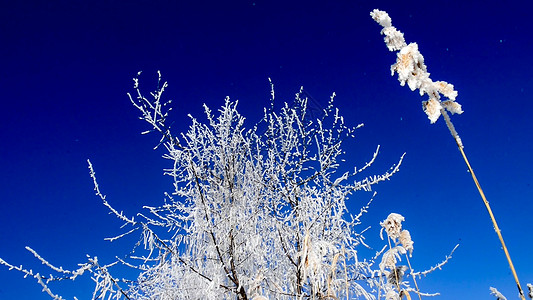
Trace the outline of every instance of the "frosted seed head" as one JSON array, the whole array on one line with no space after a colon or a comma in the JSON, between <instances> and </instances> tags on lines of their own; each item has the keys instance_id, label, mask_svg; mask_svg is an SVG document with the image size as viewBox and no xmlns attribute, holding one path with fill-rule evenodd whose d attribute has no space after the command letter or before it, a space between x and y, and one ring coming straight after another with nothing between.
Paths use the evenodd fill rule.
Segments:
<instances>
[{"instance_id":1,"label":"frosted seed head","mask_svg":"<svg viewBox=\"0 0 533 300\"><path fill-rule=\"evenodd\" d=\"M391 289L392 290L389 290L385 296L385 299L388 300L400 300L400 298L398 294L395 290Z\"/></svg>"},{"instance_id":2,"label":"frosted seed head","mask_svg":"<svg viewBox=\"0 0 533 300\"><path fill-rule=\"evenodd\" d=\"M458 114L462 114L463 112L461 104L451 100L447 100L447 101L442 102L442 106L447 110L453 114L457 113Z\"/></svg>"},{"instance_id":3,"label":"frosted seed head","mask_svg":"<svg viewBox=\"0 0 533 300\"><path fill-rule=\"evenodd\" d=\"M405 249L405 250L409 251L409 255L412 256L412 253L414 249L413 246L414 243L411 238L410 233L408 230L403 230L400 234L399 240L401 244Z\"/></svg>"},{"instance_id":4,"label":"frosted seed head","mask_svg":"<svg viewBox=\"0 0 533 300\"><path fill-rule=\"evenodd\" d=\"M422 104L424 112L426 113L432 124L436 122L440 116L441 114L440 109L441 111L442 107L438 100L434 98L432 98L427 101L423 101Z\"/></svg>"},{"instance_id":5,"label":"frosted seed head","mask_svg":"<svg viewBox=\"0 0 533 300\"><path fill-rule=\"evenodd\" d=\"M385 269L394 270L396 267L397 262L401 260L401 256L400 255L406 254L406 250L401 246L396 246L391 249L390 249L383 254L380 264L379 263L380 270L384 271Z\"/></svg>"},{"instance_id":6,"label":"frosted seed head","mask_svg":"<svg viewBox=\"0 0 533 300\"><path fill-rule=\"evenodd\" d=\"M451 84L444 81L437 81L435 83L437 91L443 95L447 98L453 101L454 100L456 99L458 92L454 90L454 86Z\"/></svg>"},{"instance_id":7,"label":"frosted seed head","mask_svg":"<svg viewBox=\"0 0 533 300\"><path fill-rule=\"evenodd\" d=\"M394 75L394 71L398 73L398 81L399 79L401 85L403 86L410 76L414 70L414 66L412 54L408 52L404 53L400 52L397 55L397 60L395 64L391 66L391 75Z\"/></svg>"},{"instance_id":8,"label":"frosted seed head","mask_svg":"<svg viewBox=\"0 0 533 300\"><path fill-rule=\"evenodd\" d=\"M396 51L400 50L404 47L406 46L405 38L404 37L403 33L399 31L394 27L390 26L392 27L386 27L382 29L381 34L385 35L384 39L389 51Z\"/></svg>"},{"instance_id":9,"label":"frosted seed head","mask_svg":"<svg viewBox=\"0 0 533 300\"><path fill-rule=\"evenodd\" d=\"M419 89L429 77L426 66L424 63L424 58L418 50L418 45L415 43L411 43L403 48L397 53L397 59L395 64L391 68L391 75L397 72L399 81L402 86L407 82L411 90Z\"/></svg>"},{"instance_id":10,"label":"frosted seed head","mask_svg":"<svg viewBox=\"0 0 533 300\"><path fill-rule=\"evenodd\" d=\"M408 268L406 267L408 266L396 266L396 268L389 273L387 277L388 282L395 286L402 282L403 277Z\"/></svg>"},{"instance_id":11,"label":"frosted seed head","mask_svg":"<svg viewBox=\"0 0 533 300\"><path fill-rule=\"evenodd\" d=\"M384 27L388 27L392 26L392 22L390 17L387 13L387 12L379 10L380 9L374 9L370 14L373 19L382 26Z\"/></svg>"},{"instance_id":12,"label":"frosted seed head","mask_svg":"<svg viewBox=\"0 0 533 300\"><path fill-rule=\"evenodd\" d=\"M406 219L401 215L396 213L392 213L388 215L387 219L380 223L381 227L382 225L382 230L384 229L389 237L393 239L396 239L400 237L401 229L402 225L400 224Z\"/></svg>"}]
</instances>

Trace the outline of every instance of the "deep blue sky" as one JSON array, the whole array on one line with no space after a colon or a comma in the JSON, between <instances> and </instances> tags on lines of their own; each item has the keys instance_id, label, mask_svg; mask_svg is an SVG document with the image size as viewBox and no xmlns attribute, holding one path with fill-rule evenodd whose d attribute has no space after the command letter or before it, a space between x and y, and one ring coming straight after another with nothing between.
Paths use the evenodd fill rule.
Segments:
<instances>
[{"instance_id":1,"label":"deep blue sky","mask_svg":"<svg viewBox=\"0 0 533 300\"><path fill-rule=\"evenodd\" d=\"M148 91L156 87L156 70L161 70L169 85L167 96L174 100L175 131L184 130L189 123L187 114L201 116L203 102L216 109L226 96L240 100L239 109L252 123L258 119L269 98L268 76L274 80L277 100L291 101L301 85L320 103L326 103L332 91L337 93L337 104L350 124L365 123L355 142L347 145L347 163L361 165L368 160L378 143L382 148L373 173L385 172L404 152L408 152L400 173L376 188L378 196L363 222L373 227L367 234L369 244L380 249L379 224L391 211L404 215L415 244L413 267L420 270L440 261L457 243L461 245L447 267L418 282L423 291L442 293L438 299L489 299L488 286L496 287L515 300L515 285L487 213L457 149L442 120L432 126L422 111L419 94L401 86L388 70L396 58L384 45L379 26L368 15L376 7L389 12L395 26L405 33L407 42L417 42L434 80L445 80L455 85L465 114L452 117L474 168L497 217L522 283L533 282L533 240L530 232L533 207L533 150L531 117L533 92L531 23L529 1L372 1L314 1L283 3L271 1L77 1L3 1L0 5L0 82L2 115L0 119L0 203L0 257L14 264L22 264L44 273L50 273L23 248L28 244L57 265L72 269L89 254L105 260L126 253L132 240L110 244L102 239L121 232L119 222L109 215L93 192L85 159L92 159L103 192L115 207L133 215L145 204L157 205L163 198L163 192L171 190L170 180L161 175L168 162L161 158L162 151L152 151L158 137L138 134L146 129L125 94L132 91L132 77L140 70L144 71L141 83ZM34 281L0 267L0 299L49 299ZM75 285L65 284L65 295L70 298L76 290L79 300L91 298L85 294L90 283L82 280ZM358 192L352 201L354 213L370 195Z\"/></svg>"}]
</instances>

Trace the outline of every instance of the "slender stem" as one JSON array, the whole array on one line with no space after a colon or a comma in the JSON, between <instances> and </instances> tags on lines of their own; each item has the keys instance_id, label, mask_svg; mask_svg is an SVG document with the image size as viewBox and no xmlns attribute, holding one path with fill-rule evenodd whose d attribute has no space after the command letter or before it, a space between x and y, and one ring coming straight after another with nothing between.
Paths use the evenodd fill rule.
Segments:
<instances>
[{"instance_id":1,"label":"slender stem","mask_svg":"<svg viewBox=\"0 0 533 300\"><path fill-rule=\"evenodd\" d=\"M420 300L421 300L421 297L419 288L417 284L416 277L413 273L411 273L413 280L413 281L415 285L417 294ZM409 256L406 252L406 258L408 263L409 269L412 271L410 272L414 272L413 268L411 266L409 258Z\"/></svg>"},{"instance_id":2,"label":"slender stem","mask_svg":"<svg viewBox=\"0 0 533 300\"><path fill-rule=\"evenodd\" d=\"M521 300L526 300L521 286L515 269L513 264L508 250L505 244L504 240L489 203L485 196L485 195L470 164L464 151L464 147L448 115L444 109L442 109L441 112L451 133L455 140L471 175L475 183L481 197L489 214L493 224L494 229L498 236L507 259L509 265L514 277L519 293Z\"/></svg>"},{"instance_id":3,"label":"slender stem","mask_svg":"<svg viewBox=\"0 0 533 300\"><path fill-rule=\"evenodd\" d=\"M346 298L346 300L349 300L349 288L348 283L347 266L346 255L344 245L343 246L343 250L344 262L345 280Z\"/></svg>"}]
</instances>

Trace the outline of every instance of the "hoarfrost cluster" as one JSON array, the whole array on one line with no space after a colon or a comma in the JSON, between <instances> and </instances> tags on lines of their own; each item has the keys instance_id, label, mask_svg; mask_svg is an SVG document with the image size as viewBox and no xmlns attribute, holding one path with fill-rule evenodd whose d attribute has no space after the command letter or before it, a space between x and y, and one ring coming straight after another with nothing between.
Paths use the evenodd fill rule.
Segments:
<instances>
[{"instance_id":1,"label":"hoarfrost cluster","mask_svg":"<svg viewBox=\"0 0 533 300\"><path fill-rule=\"evenodd\" d=\"M389 15L384 11L376 9L371 12L372 18L383 27L381 34L385 36L384 39L389 51L398 51L396 63L391 66L391 75L398 74L398 79L403 87L406 83L412 91L419 90L421 96L428 95L429 99L422 102L423 109L432 123L435 123L440 116L446 110L450 112L459 114L463 113L461 105L455 101L457 96L457 91L454 90L454 86L444 81L434 81L429 77L430 75L424 62L424 58L419 51L417 43L406 44L403 33L399 31L392 25L392 21ZM448 99L442 102L441 95Z\"/></svg>"}]
</instances>

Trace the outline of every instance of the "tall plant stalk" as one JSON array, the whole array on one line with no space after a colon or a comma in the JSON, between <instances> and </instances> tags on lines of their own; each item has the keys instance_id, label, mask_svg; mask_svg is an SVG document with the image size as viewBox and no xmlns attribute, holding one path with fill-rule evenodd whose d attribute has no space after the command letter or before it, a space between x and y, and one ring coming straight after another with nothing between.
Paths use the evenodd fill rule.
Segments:
<instances>
[{"instance_id":1,"label":"tall plant stalk","mask_svg":"<svg viewBox=\"0 0 533 300\"><path fill-rule=\"evenodd\" d=\"M473 169L470 164L466 155L462 142L457 133L449 116L445 110L442 110L441 112L448 127L457 144L458 148L461 153L480 195L488 212L494 227L494 229L497 234L500 241L505 254L509 265L518 288L520 297L522 300L526 300L522 289L515 269L510 255L505 243L499 227L490 205L476 176Z\"/></svg>"},{"instance_id":2,"label":"tall plant stalk","mask_svg":"<svg viewBox=\"0 0 533 300\"><path fill-rule=\"evenodd\" d=\"M422 55L418 50L418 45L415 43L406 44L403 33L397 30L392 24L392 20L386 12L375 9L371 14L372 18L383 27L381 34L385 36L385 43L390 51L397 51L397 61L391 68L391 74L398 73L398 78L402 87L406 82L412 91L419 89L421 95L427 94L430 98L422 103L423 109L432 123L435 123L441 115L442 115L450 132L454 139L459 149L477 188L487 210L504 251L522 300L526 300L510 255L503 238L495 217L478 180L466 156L462 142L447 112L462 114L463 113L461 105L455 101L458 92L454 90L453 85L443 81L433 81L429 78L429 74ZM441 95L448 99L441 101Z\"/></svg>"}]
</instances>

